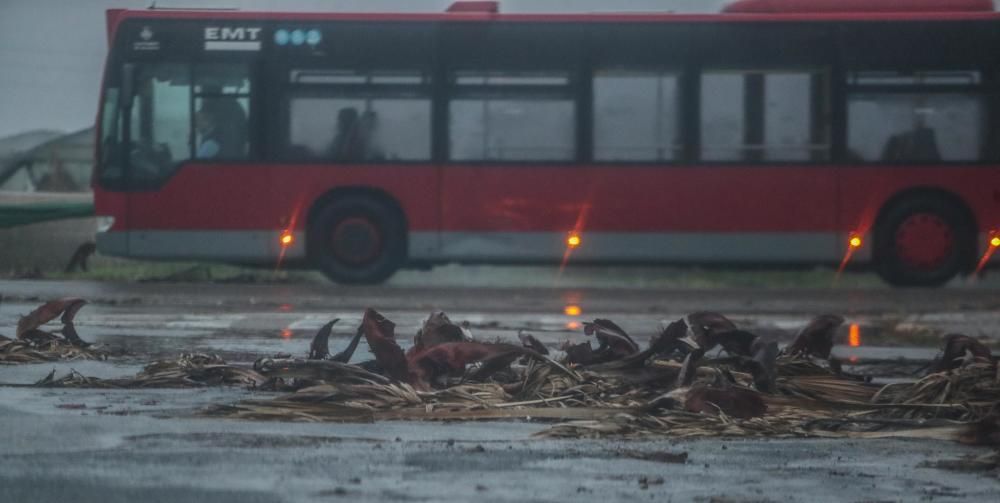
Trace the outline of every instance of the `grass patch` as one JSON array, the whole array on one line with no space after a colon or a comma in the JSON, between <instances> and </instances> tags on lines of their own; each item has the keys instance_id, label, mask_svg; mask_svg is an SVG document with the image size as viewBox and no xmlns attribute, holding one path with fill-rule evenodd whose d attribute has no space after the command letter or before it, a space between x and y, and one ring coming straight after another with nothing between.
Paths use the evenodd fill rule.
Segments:
<instances>
[{"instance_id":1,"label":"grass patch","mask_svg":"<svg viewBox=\"0 0 1000 503\"><path fill-rule=\"evenodd\" d=\"M436 267L429 271L402 271L389 280L391 284L402 286L418 286L425 285L444 286L537 287L580 288L715 289L720 288L758 288L771 289L794 288L821 289L832 288L886 288L885 284L873 273L847 272L837 280L835 271L827 268L793 270L678 267L610 266L571 266L562 271L556 266L468 266L448 265Z\"/></svg>"},{"instance_id":2,"label":"grass patch","mask_svg":"<svg viewBox=\"0 0 1000 503\"><path fill-rule=\"evenodd\" d=\"M139 282L221 283L285 283L309 281L315 280L318 275L310 271L292 271L199 262L162 262L99 258L94 260L88 271L80 271L69 273L58 271L43 272L42 277L46 279Z\"/></svg>"},{"instance_id":3,"label":"grass patch","mask_svg":"<svg viewBox=\"0 0 1000 503\"><path fill-rule=\"evenodd\" d=\"M427 270L402 269L386 283L391 286L414 287L571 288L692 289L748 288L769 289L888 288L874 273L847 272L838 279L834 270L827 268L785 270L771 269L629 266L572 266L560 271L559 266L475 265L448 264ZM9 278L135 282L223 283L329 283L320 272L308 270L277 270L265 267L251 267L203 262L174 262L146 261L95 256L91 259L89 271L68 273L58 270L7 271Z\"/></svg>"}]
</instances>

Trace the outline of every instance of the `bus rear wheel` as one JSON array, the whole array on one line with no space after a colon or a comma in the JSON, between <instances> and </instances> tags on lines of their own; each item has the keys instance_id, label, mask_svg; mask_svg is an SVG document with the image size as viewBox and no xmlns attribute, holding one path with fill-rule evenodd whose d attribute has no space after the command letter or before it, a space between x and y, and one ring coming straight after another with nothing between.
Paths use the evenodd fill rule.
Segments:
<instances>
[{"instance_id":1,"label":"bus rear wheel","mask_svg":"<svg viewBox=\"0 0 1000 503\"><path fill-rule=\"evenodd\" d=\"M877 272L886 281L895 286L911 286L930 287L941 286L968 268L974 258L975 237L972 223L964 213L952 203L938 197L915 197L898 202L886 212L876 228L874 258Z\"/></svg>"},{"instance_id":2,"label":"bus rear wheel","mask_svg":"<svg viewBox=\"0 0 1000 503\"><path fill-rule=\"evenodd\" d=\"M320 209L310 221L307 248L311 260L330 280L345 284L375 284L383 282L399 269L405 257L406 250L405 225L402 218L394 208L374 198L359 196L346 196L338 199Z\"/></svg>"}]
</instances>

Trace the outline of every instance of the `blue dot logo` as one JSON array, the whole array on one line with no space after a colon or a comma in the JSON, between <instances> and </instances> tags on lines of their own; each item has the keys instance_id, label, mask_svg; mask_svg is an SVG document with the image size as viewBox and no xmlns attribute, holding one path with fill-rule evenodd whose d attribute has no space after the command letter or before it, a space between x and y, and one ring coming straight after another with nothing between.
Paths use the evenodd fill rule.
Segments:
<instances>
[{"instance_id":1,"label":"blue dot logo","mask_svg":"<svg viewBox=\"0 0 1000 503\"><path fill-rule=\"evenodd\" d=\"M282 29L275 31L274 40L277 45L282 46L286 45L289 41L289 31Z\"/></svg>"},{"instance_id":2,"label":"blue dot logo","mask_svg":"<svg viewBox=\"0 0 1000 503\"><path fill-rule=\"evenodd\" d=\"M322 35L320 31L316 29L310 29L306 34L306 43L312 46L319 44L322 39Z\"/></svg>"},{"instance_id":3,"label":"blue dot logo","mask_svg":"<svg viewBox=\"0 0 1000 503\"><path fill-rule=\"evenodd\" d=\"M305 31L298 29L291 32L291 41L293 45L302 45L305 41Z\"/></svg>"}]
</instances>

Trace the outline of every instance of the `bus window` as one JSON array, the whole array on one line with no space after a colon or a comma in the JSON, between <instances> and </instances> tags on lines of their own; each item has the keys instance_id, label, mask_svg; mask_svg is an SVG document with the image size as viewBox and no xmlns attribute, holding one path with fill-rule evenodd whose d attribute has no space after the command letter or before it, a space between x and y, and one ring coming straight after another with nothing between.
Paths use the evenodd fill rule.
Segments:
<instances>
[{"instance_id":1,"label":"bus window","mask_svg":"<svg viewBox=\"0 0 1000 503\"><path fill-rule=\"evenodd\" d=\"M645 72L608 72L598 72L593 79L594 107L594 159L600 161L671 161L676 159L681 150L678 104L678 79L676 74Z\"/></svg>"},{"instance_id":2,"label":"bus window","mask_svg":"<svg viewBox=\"0 0 1000 503\"><path fill-rule=\"evenodd\" d=\"M153 186L167 179L180 163L193 158L212 159L243 159L248 155L248 120L250 101L249 69L247 65L218 64L193 65L177 63L136 64L130 101L125 108L128 118L118 114L119 87L109 87L105 92L105 107L102 112L101 163L100 179L108 184L124 183L122 163L117 160L125 155L129 164L128 184L136 186ZM120 147L127 126L129 145L125 148Z\"/></svg>"},{"instance_id":3,"label":"bus window","mask_svg":"<svg viewBox=\"0 0 1000 503\"><path fill-rule=\"evenodd\" d=\"M121 183L123 174L122 164L120 161L122 133L120 129L120 117L118 113L118 101L120 92L117 87L108 87L104 92L103 107L101 113L101 136L99 145L100 153L100 166L99 173L102 181L110 184Z\"/></svg>"},{"instance_id":4,"label":"bus window","mask_svg":"<svg viewBox=\"0 0 1000 503\"><path fill-rule=\"evenodd\" d=\"M455 76L455 92L449 104L450 130L450 159L464 161L548 161L571 160L575 157L575 110L572 96L568 90L569 78L563 74L544 74L534 75L463 72Z\"/></svg>"},{"instance_id":5,"label":"bus window","mask_svg":"<svg viewBox=\"0 0 1000 503\"><path fill-rule=\"evenodd\" d=\"M774 72L710 71L703 74L701 81L701 159L708 161L815 161L828 159L829 153L826 83L822 73L780 71Z\"/></svg>"},{"instance_id":6,"label":"bus window","mask_svg":"<svg viewBox=\"0 0 1000 503\"><path fill-rule=\"evenodd\" d=\"M979 97L960 94L858 94L849 97L848 143L850 155L857 160L866 161L898 162L974 161L980 157L984 127L983 107Z\"/></svg>"},{"instance_id":7,"label":"bus window","mask_svg":"<svg viewBox=\"0 0 1000 503\"><path fill-rule=\"evenodd\" d=\"M426 161L431 157L431 103L427 80L420 72L337 72L296 70L292 72L292 93L288 100L289 125L288 143L283 156L292 159L324 159L343 162Z\"/></svg>"},{"instance_id":8,"label":"bus window","mask_svg":"<svg viewBox=\"0 0 1000 503\"><path fill-rule=\"evenodd\" d=\"M903 73L891 71L860 71L851 73L848 77L849 84L857 86L873 85L912 86L916 85L931 86L964 85L973 85L981 83L981 74L977 71L920 71Z\"/></svg>"},{"instance_id":9,"label":"bus window","mask_svg":"<svg viewBox=\"0 0 1000 503\"><path fill-rule=\"evenodd\" d=\"M132 182L141 185L167 178L177 162L190 158L191 106L190 79L190 66L180 64L152 64L140 66L136 75L135 94L131 107L131 121L129 159L131 170L130 178Z\"/></svg>"},{"instance_id":10,"label":"bus window","mask_svg":"<svg viewBox=\"0 0 1000 503\"><path fill-rule=\"evenodd\" d=\"M195 66L195 85L193 91L195 103L194 130L196 134L196 143L193 155L199 159L245 159L248 155L249 134L248 121L250 109L250 83L248 66L243 64L215 64Z\"/></svg>"},{"instance_id":11,"label":"bus window","mask_svg":"<svg viewBox=\"0 0 1000 503\"><path fill-rule=\"evenodd\" d=\"M975 161L983 157L984 138L987 128L984 98L977 87L980 83L980 72L964 71L880 72L853 72L848 77L850 94L848 100L848 159L857 162L952 162Z\"/></svg>"}]
</instances>

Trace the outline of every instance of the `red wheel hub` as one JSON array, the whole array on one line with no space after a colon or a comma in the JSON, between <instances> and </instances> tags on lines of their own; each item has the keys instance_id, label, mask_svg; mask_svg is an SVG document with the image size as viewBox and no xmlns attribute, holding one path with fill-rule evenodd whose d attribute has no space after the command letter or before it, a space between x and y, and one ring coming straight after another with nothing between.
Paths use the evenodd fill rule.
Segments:
<instances>
[{"instance_id":1,"label":"red wheel hub","mask_svg":"<svg viewBox=\"0 0 1000 503\"><path fill-rule=\"evenodd\" d=\"M348 264L361 265L375 260L380 253L382 241L381 233L374 223L364 217L349 217L337 223L331 235L331 248L334 256L339 260Z\"/></svg>"},{"instance_id":2,"label":"red wheel hub","mask_svg":"<svg viewBox=\"0 0 1000 503\"><path fill-rule=\"evenodd\" d=\"M897 229L895 235L895 244L897 255L905 266L912 269L925 270L933 270L943 265L953 253L955 246L955 236L948 222L935 213L916 213L906 218Z\"/></svg>"}]
</instances>

